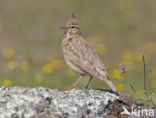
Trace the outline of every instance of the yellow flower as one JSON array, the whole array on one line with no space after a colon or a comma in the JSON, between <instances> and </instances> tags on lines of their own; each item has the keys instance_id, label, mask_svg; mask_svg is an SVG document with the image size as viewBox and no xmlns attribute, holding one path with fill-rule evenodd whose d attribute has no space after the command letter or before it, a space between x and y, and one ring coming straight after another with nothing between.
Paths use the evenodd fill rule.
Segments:
<instances>
[{"instance_id":1,"label":"yellow flower","mask_svg":"<svg viewBox=\"0 0 156 118\"><path fill-rule=\"evenodd\" d=\"M57 59L53 59L52 61L51 59L51 62L45 65L44 65L42 69L43 73L48 74L52 73L55 69L59 69L63 66L63 62L62 61Z\"/></svg>"},{"instance_id":2,"label":"yellow flower","mask_svg":"<svg viewBox=\"0 0 156 118\"><path fill-rule=\"evenodd\" d=\"M44 74L48 74L52 73L54 68L50 65L52 64L47 64L42 67L42 71Z\"/></svg>"},{"instance_id":3,"label":"yellow flower","mask_svg":"<svg viewBox=\"0 0 156 118\"><path fill-rule=\"evenodd\" d=\"M3 85L8 86L12 86L13 84L14 83L10 80L4 80L3 83Z\"/></svg>"},{"instance_id":4,"label":"yellow flower","mask_svg":"<svg viewBox=\"0 0 156 118\"><path fill-rule=\"evenodd\" d=\"M16 62L12 60L13 61L9 61L7 66L9 66L7 67L11 70L15 70L17 66L17 63Z\"/></svg>"},{"instance_id":5,"label":"yellow flower","mask_svg":"<svg viewBox=\"0 0 156 118\"><path fill-rule=\"evenodd\" d=\"M99 54L105 54L107 51L107 47L103 44L98 44L97 46L97 50Z\"/></svg>"},{"instance_id":6,"label":"yellow flower","mask_svg":"<svg viewBox=\"0 0 156 118\"><path fill-rule=\"evenodd\" d=\"M69 68L67 72L68 76L72 77L76 75L76 73L70 69Z\"/></svg>"},{"instance_id":7,"label":"yellow flower","mask_svg":"<svg viewBox=\"0 0 156 118\"><path fill-rule=\"evenodd\" d=\"M137 91L137 95L140 97L145 97L145 91L143 90L139 90L141 91Z\"/></svg>"},{"instance_id":8,"label":"yellow flower","mask_svg":"<svg viewBox=\"0 0 156 118\"><path fill-rule=\"evenodd\" d=\"M120 73L120 70L118 69L114 69L112 73L112 78L114 78L120 80L124 80L124 75L123 77Z\"/></svg>"},{"instance_id":9,"label":"yellow flower","mask_svg":"<svg viewBox=\"0 0 156 118\"><path fill-rule=\"evenodd\" d=\"M55 59L51 61L50 64L54 69L59 69L63 66L63 62L61 60Z\"/></svg>"},{"instance_id":10,"label":"yellow flower","mask_svg":"<svg viewBox=\"0 0 156 118\"><path fill-rule=\"evenodd\" d=\"M21 65L21 70L26 71L28 71L30 68L30 64L27 62L22 62Z\"/></svg>"},{"instance_id":11,"label":"yellow flower","mask_svg":"<svg viewBox=\"0 0 156 118\"><path fill-rule=\"evenodd\" d=\"M156 52L156 43L152 42L150 42L145 45L145 49L147 52L152 54Z\"/></svg>"},{"instance_id":12,"label":"yellow flower","mask_svg":"<svg viewBox=\"0 0 156 118\"><path fill-rule=\"evenodd\" d=\"M122 84L117 84L117 87L118 91L122 92L123 91L125 90L125 86Z\"/></svg>"},{"instance_id":13,"label":"yellow flower","mask_svg":"<svg viewBox=\"0 0 156 118\"><path fill-rule=\"evenodd\" d=\"M126 66L130 66L133 62L133 53L130 51L125 51L123 56L122 59L125 65Z\"/></svg>"},{"instance_id":14,"label":"yellow flower","mask_svg":"<svg viewBox=\"0 0 156 118\"><path fill-rule=\"evenodd\" d=\"M14 54L14 50L10 49L5 49L7 50L4 50L3 54L6 59L10 59L13 58Z\"/></svg>"}]
</instances>

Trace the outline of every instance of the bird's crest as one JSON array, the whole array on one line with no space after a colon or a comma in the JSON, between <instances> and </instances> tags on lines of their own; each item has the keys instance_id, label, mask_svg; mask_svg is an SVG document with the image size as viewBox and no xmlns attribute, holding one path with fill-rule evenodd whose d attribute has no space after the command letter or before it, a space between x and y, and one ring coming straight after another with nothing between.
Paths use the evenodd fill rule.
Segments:
<instances>
[{"instance_id":1,"label":"bird's crest","mask_svg":"<svg viewBox=\"0 0 156 118\"><path fill-rule=\"evenodd\" d=\"M78 23L76 19L74 12L71 17L69 19L66 25L64 26L67 27L71 27L73 25L78 25Z\"/></svg>"}]
</instances>

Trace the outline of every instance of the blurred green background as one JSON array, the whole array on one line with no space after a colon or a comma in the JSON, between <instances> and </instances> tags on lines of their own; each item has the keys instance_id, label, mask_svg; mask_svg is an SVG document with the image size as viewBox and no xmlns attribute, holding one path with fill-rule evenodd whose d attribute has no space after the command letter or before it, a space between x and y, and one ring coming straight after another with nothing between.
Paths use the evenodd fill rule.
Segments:
<instances>
[{"instance_id":1,"label":"blurred green background","mask_svg":"<svg viewBox=\"0 0 156 118\"><path fill-rule=\"evenodd\" d=\"M147 1L147 0L136 1L130 0L100 0L96 1L86 0L45 0L47 1L39 0L0 0L0 85L13 86L20 86L35 87L40 86L62 90L66 90L72 87L72 85L77 79L79 75L70 70L64 60L62 50L60 45L65 33L58 28L64 25L73 12L75 12L84 38L93 45L97 50L108 71L111 78L118 87L119 91L132 92L129 86L130 82L132 84L140 96L144 96L143 75L143 67L142 56L144 53L147 68L146 69L146 78L150 78L151 83L150 88L150 92L155 92L156 88L156 62L155 64L156 56L156 6L155 8L156 1L154 0ZM105 82L94 78L89 88L107 88ZM122 61L128 70L126 74L120 75L120 62ZM78 85L79 88L84 88L89 78L85 77Z\"/></svg>"}]
</instances>

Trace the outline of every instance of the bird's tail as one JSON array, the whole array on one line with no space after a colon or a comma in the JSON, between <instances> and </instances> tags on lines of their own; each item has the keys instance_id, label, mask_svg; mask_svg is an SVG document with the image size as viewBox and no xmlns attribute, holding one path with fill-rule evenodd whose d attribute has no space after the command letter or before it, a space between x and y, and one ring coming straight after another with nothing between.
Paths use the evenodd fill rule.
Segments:
<instances>
[{"instance_id":1,"label":"bird's tail","mask_svg":"<svg viewBox=\"0 0 156 118\"><path fill-rule=\"evenodd\" d=\"M112 90L112 91L117 92L117 88L114 84L110 79L107 73L105 73L103 77L103 79L106 83Z\"/></svg>"},{"instance_id":2,"label":"bird's tail","mask_svg":"<svg viewBox=\"0 0 156 118\"><path fill-rule=\"evenodd\" d=\"M115 92L117 92L117 89L113 82L109 79L108 81L108 79L106 80L105 81L110 88Z\"/></svg>"}]
</instances>

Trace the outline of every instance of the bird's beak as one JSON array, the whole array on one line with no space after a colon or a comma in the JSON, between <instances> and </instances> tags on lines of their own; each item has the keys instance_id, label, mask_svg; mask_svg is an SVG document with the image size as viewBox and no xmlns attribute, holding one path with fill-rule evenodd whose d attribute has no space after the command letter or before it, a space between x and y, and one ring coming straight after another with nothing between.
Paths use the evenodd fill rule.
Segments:
<instances>
[{"instance_id":1,"label":"bird's beak","mask_svg":"<svg viewBox=\"0 0 156 118\"><path fill-rule=\"evenodd\" d=\"M65 27L61 27L59 28L65 30Z\"/></svg>"}]
</instances>

